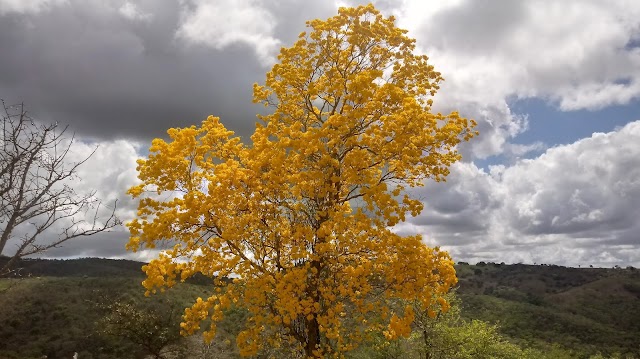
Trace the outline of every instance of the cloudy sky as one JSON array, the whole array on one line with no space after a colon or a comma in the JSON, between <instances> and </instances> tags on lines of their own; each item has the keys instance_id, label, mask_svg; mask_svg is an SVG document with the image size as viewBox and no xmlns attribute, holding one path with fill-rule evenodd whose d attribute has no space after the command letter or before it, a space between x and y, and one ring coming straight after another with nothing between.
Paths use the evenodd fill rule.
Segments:
<instances>
[{"instance_id":1,"label":"cloudy sky","mask_svg":"<svg viewBox=\"0 0 640 359\"><path fill-rule=\"evenodd\" d=\"M427 244L444 246L456 260L607 266L640 266L640 20L640 1L538 1L482 0L466 1L382 0L373 3L386 15L393 15L447 80L435 100L436 111L456 110L479 123L480 137L462 148L464 160L453 167L448 183L430 183L417 194L426 201L424 213L395 228L400 233L422 233ZM290 46L308 19L333 16L338 6L358 4L354 1L252 0L219 1L213 0L0 0L0 97L11 103L24 102L34 118L68 124L79 139L72 155L80 158L98 145L98 152L81 170L78 190L97 189L99 197L111 202L118 198L119 215L124 221L133 217L136 205L122 193L136 181L135 160L145 154L151 139L163 135L167 128L197 124L209 114L220 116L226 126L245 138L252 133L259 108L251 104L252 83L262 82L281 46ZM150 253L126 254L127 231L122 228L103 236L70 242L48 254L53 257L95 256L146 259Z\"/></svg>"}]
</instances>

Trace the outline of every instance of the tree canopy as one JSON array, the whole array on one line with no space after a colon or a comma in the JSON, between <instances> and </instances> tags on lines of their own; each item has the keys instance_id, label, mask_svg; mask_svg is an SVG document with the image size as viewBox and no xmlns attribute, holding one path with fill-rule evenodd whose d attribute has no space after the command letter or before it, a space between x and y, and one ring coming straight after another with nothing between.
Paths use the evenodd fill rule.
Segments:
<instances>
[{"instance_id":1,"label":"tree canopy","mask_svg":"<svg viewBox=\"0 0 640 359\"><path fill-rule=\"evenodd\" d=\"M397 309L389 304L396 300L411 300L424 309L449 307L443 296L457 282L453 262L445 251L424 245L420 235L404 236L394 233L391 227L421 212L424 204L407 189L423 185L429 179L441 182L449 173L448 167L461 158L456 145L475 136L474 123L453 112L447 115L431 112L432 98L443 79L423 55L415 54L415 41L395 26L393 17L384 18L372 5L341 9L336 17L308 22L309 33L302 33L291 48L283 48L264 85L254 85L254 101L271 108L272 113L260 117L250 143L244 143L214 117L208 117L201 126L167 130L170 140L154 139L147 159L138 161L140 184L128 190L139 202L138 217L128 224L131 234L128 249L154 248L159 241L171 244L143 269L148 273L143 285L152 293L199 273L215 278L234 277L232 282L217 280L216 294L199 300L184 312L183 333L195 334L205 322L204 337L209 341L215 338L216 325L232 305L242 306L250 312L245 330L236 339L242 355L254 355L264 347L291 346L307 357L339 356L356 347L371 331L383 332L388 339L409 335L414 317L413 306Z\"/></svg>"}]
</instances>

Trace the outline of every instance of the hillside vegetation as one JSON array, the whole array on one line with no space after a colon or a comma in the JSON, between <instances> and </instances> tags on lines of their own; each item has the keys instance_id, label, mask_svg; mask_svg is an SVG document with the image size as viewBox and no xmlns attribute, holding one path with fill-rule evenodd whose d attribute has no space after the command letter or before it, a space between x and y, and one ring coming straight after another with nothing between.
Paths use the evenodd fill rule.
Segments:
<instances>
[{"instance_id":1,"label":"hillside vegetation","mask_svg":"<svg viewBox=\"0 0 640 359\"><path fill-rule=\"evenodd\" d=\"M546 348L552 342L569 349L579 358L599 352L611 355L618 353L640 358L640 272L636 269L572 268L550 265L506 265L480 263L480 265L459 264L457 268L459 279L458 293L462 303L463 316L499 324L501 332L524 345Z\"/></svg>"},{"instance_id":2,"label":"hillside vegetation","mask_svg":"<svg viewBox=\"0 0 640 359\"><path fill-rule=\"evenodd\" d=\"M245 313L237 308L230 310L212 346L201 345L200 336L184 339L178 337L180 316L183 309L199 297L205 298L214 290L209 279L201 278L173 289L164 294L145 298L140 283L144 278L140 268L143 263L121 260L93 259L71 260L31 260L20 262L21 278L0 279L0 352L0 358L68 358L78 351L80 358L146 358L156 349L163 357L206 358L229 358L238 357L233 338L241 328ZM452 314L427 327L432 345L457 347L457 357L463 357L459 350L465 341L485 341L488 349L512 354L501 356L477 352L467 357L588 358L601 354L606 357L640 358L640 271L633 269L567 268L556 266L507 265L491 264L469 265L464 263L456 266L460 281ZM357 358L418 357L423 338L417 334L408 339L389 344L382 337L374 339L351 356ZM155 328L151 336L135 332L135 326ZM443 351L438 357L446 358L453 354ZM270 352L276 357L283 353Z\"/></svg>"}]
</instances>

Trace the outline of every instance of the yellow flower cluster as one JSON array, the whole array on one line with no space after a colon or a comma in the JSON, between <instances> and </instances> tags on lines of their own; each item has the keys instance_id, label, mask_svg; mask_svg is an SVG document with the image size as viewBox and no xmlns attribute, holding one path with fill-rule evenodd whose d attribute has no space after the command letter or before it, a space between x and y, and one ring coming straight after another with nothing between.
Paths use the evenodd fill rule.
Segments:
<instances>
[{"instance_id":1,"label":"yellow flower cluster","mask_svg":"<svg viewBox=\"0 0 640 359\"><path fill-rule=\"evenodd\" d=\"M127 192L139 201L138 217L128 224L131 234L128 249L154 248L159 241L174 245L145 267L147 278L143 283L149 293L166 288L197 273L216 278L217 294L186 309L181 331L190 335L200 330L201 321L212 322L204 332L205 341L215 340L216 325L234 302L251 312L246 328L236 339L243 355L254 355L266 344L295 341L307 356L338 357L357 346L372 330L383 332L390 339L409 335L414 315L411 306L395 314L389 303L395 300L417 301L422 309L438 307L445 311L449 304L442 298L457 281L452 261L446 252L425 246L420 236L403 237L392 232L389 227L421 212L422 203L405 189L423 185L426 179L445 180L450 165L461 158L455 146L476 135L473 123L455 113L444 115L431 113L432 98L442 78L427 61L427 56L414 54L414 41L406 36L406 31L395 27L393 18L385 18L371 5L341 9L335 18L309 21L310 32L301 34L294 46L281 50L279 61L267 75L265 86L254 85L254 101L274 109L272 113L261 117L249 145L245 145L215 117L208 117L201 126L168 130L170 140L154 139L148 158L137 162L141 183ZM224 276L238 277L232 283L220 280Z\"/></svg>"}]
</instances>

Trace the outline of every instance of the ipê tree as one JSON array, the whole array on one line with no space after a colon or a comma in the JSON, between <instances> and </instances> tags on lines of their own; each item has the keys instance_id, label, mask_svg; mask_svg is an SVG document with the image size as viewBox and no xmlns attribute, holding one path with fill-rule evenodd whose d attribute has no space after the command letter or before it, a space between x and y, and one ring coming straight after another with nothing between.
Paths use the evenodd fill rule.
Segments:
<instances>
[{"instance_id":1,"label":"ip\u00ea tree","mask_svg":"<svg viewBox=\"0 0 640 359\"><path fill-rule=\"evenodd\" d=\"M456 145L476 135L474 122L460 117L456 112L446 115L431 112L432 99L442 78L427 61L427 56L414 54L415 41L395 26L393 17L385 18L371 5L354 8L341 8L338 15L325 21L308 21L309 33L302 33L294 46L280 50L279 61L267 75L265 86L254 85L254 101L272 108L273 112L260 118L250 144L245 144L214 117L207 118L201 126L169 130L170 141L154 139L148 159L139 161L140 184L128 190L133 197L140 199L138 217L128 224L131 234L128 249L153 248L159 240L174 244L143 268L148 275L143 284L152 293L198 273L217 278L234 275L233 283L218 281L217 293L184 311L183 333L194 334L206 319L211 323L204 331L205 340L212 340L225 310L235 302L250 312L246 328L236 339L242 355L254 355L264 346L276 347L291 342L307 357L339 356L355 347L369 332L380 331L390 338L409 335L414 317L412 306L392 311L393 299L418 301L423 308L431 308L457 281L452 261L446 252L426 246L419 235L403 237L389 229L410 215L419 215L424 205L405 190L424 184L426 180L444 181L450 165L460 159Z\"/></svg>"}]
</instances>

